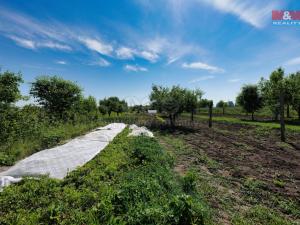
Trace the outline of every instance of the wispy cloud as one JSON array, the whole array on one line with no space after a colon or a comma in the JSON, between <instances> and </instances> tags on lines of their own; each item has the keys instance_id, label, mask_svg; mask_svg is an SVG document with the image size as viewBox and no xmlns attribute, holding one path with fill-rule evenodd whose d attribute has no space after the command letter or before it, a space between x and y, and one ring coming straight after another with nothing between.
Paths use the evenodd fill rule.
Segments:
<instances>
[{"instance_id":1,"label":"wispy cloud","mask_svg":"<svg viewBox=\"0 0 300 225\"><path fill-rule=\"evenodd\" d=\"M241 79L237 78L235 79L229 79L228 82L232 83L236 83L241 81Z\"/></svg>"},{"instance_id":2,"label":"wispy cloud","mask_svg":"<svg viewBox=\"0 0 300 225\"><path fill-rule=\"evenodd\" d=\"M100 57L98 59L94 60L95 61L89 63L88 65L94 66L107 67L111 65L111 63L105 59Z\"/></svg>"},{"instance_id":3,"label":"wispy cloud","mask_svg":"<svg viewBox=\"0 0 300 225\"><path fill-rule=\"evenodd\" d=\"M16 44L22 47L30 49L35 49L36 47L35 42L34 42L31 40L26 39L17 37L15 36L8 36L11 40L15 41Z\"/></svg>"},{"instance_id":4,"label":"wispy cloud","mask_svg":"<svg viewBox=\"0 0 300 225\"><path fill-rule=\"evenodd\" d=\"M194 79L188 82L191 83L195 83L208 80L213 79L216 77L212 75L207 75L209 76L204 76Z\"/></svg>"},{"instance_id":5,"label":"wispy cloud","mask_svg":"<svg viewBox=\"0 0 300 225\"><path fill-rule=\"evenodd\" d=\"M110 56L113 51L113 49L112 45L104 43L103 41L95 39L83 37L80 37L79 40L89 49L93 51L95 51L103 55L105 55Z\"/></svg>"},{"instance_id":6,"label":"wispy cloud","mask_svg":"<svg viewBox=\"0 0 300 225\"><path fill-rule=\"evenodd\" d=\"M126 47L121 47L117 49L116 52L117 57L121 59L133 59L135 54L136 54L136 51L134 49Z\"/></svg>"},{"instance_id":7,"label":"wispy cloud","mask_svg":"<svg viewBox=\"0 0 300 225\"><path fill-rule=\"evenodd\" d=\"M54 62L57 64L64 65L68 64L67 63L67 62L62 60L58 60Z\"/></svg>"},{"instance_id":8,"label":"wispy cloud","mask_svg":"<svg viewBox=\"0 0 300 225\"><path fill-rule=\"evenodd\" d=\"M259 1L255 2L250 0L199 0L197 1L203 2L212 6L221 12L233 14L243 21L255 27L260 28L264 27L265 24L268 19L271 15L271 11L279 7L279 2L270 1L270 2L263 1Z\"/></svg>"},{"instance_id":9,"label":"wispy cloud","mask_svg":"<svg viewBox=\"0 0 300 225\"><path fill-rule=\"evenodd\" d=\"M125 65L124 70L128 71L137 72L147 72L148 70L147 68L136 65L127 65L129 64Z\"/></svg>"},{"instance_id":10,"label":"wispy cloud","mask_svg":"<svg viewBox=\"0 0 300 225\"><path fill-rule=\"evenodd\" d=\"M205 63L201 62L194 62L192 63L184 63L182 64L182 68L191 69L197 69L206 70L212 72L224 72L224 69L216 67L216 66L209 65Z\"/></svg>"},{"instance_id":11,"label":"wispy cloud","mask_svg":"<svg viewBox=\"0 0 300 225\"><path fill-rule=\"evenodd\" d=\"M42 21L27 15L4 8L0 8L0 34L13 40L17 45L27 49L36 50L41 48L45 48L60 51L78 51L93 55L95 52L110 59L125 60L134 60L137 58L143 59L149 62L154 63L161 61L165 61L167 65L171 64L179 60L188 55L199 55L203 53L203 49L197 45L191 44L187 44L178 37L174 39L173 37L163 37L159 35L151 37L139 33L132 35L138 38L130 38L124 37L120 42L114 41L109 41L96 31L81 27L69 26L54 20ZM98 64L106 66L110 64L100 60Z\"/></svg>"},{"instance_id":12,"label":"wispy cloud","mask_svg":"<svg viewBox=\"0 0 300 225\"><path fill-rule=\"evenodd\" d=\"M300 65L300 57L295 57L297 58L293 58L285 62L284 65L289 66Z\"/></svg>"}]
</instances>

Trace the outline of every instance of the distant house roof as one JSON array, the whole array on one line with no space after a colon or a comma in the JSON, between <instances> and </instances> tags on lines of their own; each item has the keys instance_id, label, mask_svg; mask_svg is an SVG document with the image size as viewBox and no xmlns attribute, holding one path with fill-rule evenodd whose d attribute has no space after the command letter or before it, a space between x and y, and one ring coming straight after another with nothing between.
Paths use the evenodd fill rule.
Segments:
<instances>
[{"instance_id":1,"label":"distant house roof","mask_svg":"<svg viewBox=\"0 0 300 225\"><path fill-rule=\"evenodd\" d=\"M151 114L156 114L157 112L157 110L148 110L148 113Z\"/></svg>"}]
</instances>

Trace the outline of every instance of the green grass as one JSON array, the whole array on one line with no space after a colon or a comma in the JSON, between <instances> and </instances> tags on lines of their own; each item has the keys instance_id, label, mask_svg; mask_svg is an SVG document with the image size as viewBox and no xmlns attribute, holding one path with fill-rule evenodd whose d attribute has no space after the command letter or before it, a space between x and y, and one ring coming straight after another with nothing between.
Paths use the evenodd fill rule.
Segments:
<instances>
[{"instance_id":1,"label":"green grass","mask_svg":"<svg viewBox=\"0 0 300 225\"><path fill-rule=\"evenodd\" d=\"M198 193L193 191L193 177L184 179L177 176L173 171L173 160L154 138L144 137L127 137L129 131L126 129L120 134L98 155L84 166L72 172L62 181L43 177L39 180L33 179L25 179L20 183L7 187L0 194L0 224L132 224L210 224L210 211Z\"/></svg>"},{"instance_id":2,"label":"green grass","mask_svg":"<svg viewBox=\"0 0 300 225\"><path fill-rule=\"evenodd\" d=\"M21 138L12 142L7 145L0 145L0 165L13 165L16 161L25 157L41 150L55 146L63 143L67 140L83 134L97 127L105 124L105 122L97 121L92 121L88 123L80 123L74 124L70 123L62 124L62 123L57 126L53 126L51 127L47 126L43 127L39 130L39 134L34 137L27 137Z\"/></svg>"},{"instance_id":3,"label":"green grass","mask_svg":"<svg viewBox=\"0 0 300 225\"><path fill-rule=\"evenodd\" d=\"M224 116L224 117L219 116L217 117L213 117L213 121L220 122L230 123L239 124L251 125L256 126L272 129L279 129L281 124L273 122L268 122L250 121L250 120L248 121L237 118ZM286 129L291 131L300 132L300 126L298 125L292 125L286 124ZM207 120L208 118L207 116L201 115L196 115L195 118L201 120Z\"/></svg>"}]
</instances>

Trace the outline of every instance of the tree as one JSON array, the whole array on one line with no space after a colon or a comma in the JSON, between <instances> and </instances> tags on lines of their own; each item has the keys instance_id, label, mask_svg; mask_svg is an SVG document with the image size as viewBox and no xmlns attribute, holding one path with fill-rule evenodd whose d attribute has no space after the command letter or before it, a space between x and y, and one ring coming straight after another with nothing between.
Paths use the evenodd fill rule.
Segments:
<instances>
[{"instance_id":1,"label":"tree","mask_svg":"<svg viewBox=\"0 0 300 225\"><path fill-rule=\"evenodd\" d=\"M199 102L203 94L203 93L200 89L194 90L190 90L186 89L185 92L185 109L186 111L191 113L191 121L195 120L194 119L194 115L196 112L197 108L199 104Z\"/></svg>"},{"instance_id":2,"label":"tree","mask_svg":"<svg viewBox=\"0 0 300 225\"><path fill-rule=\"evenodd\" d=\"M160 112L165 113L167 114L170 121L171 127L174 128L175 126L175 122L178 115L182 113L185 108L186 104L185 103L185 98L186 90L178 86L173 86L172 88L168 88L160 86L156 85L152 86L152 91L150 95L150 98L152 106Z\"/></svg>"},{"instance_id":3,"label":"tree","mask_svg":"<svg viewBox=\"0 0 300 225\"><path fill-rule=\"evenodd\" d=\"M119 113L126 112L128 110L128 106L125 100L120 101L118 103L116 113L117 111L117 115L119 115Z\"/></svg>"},{"instance_id":4,"label":"tree","mask_svg":"<svg viewBox=\"0 0 300 225\"><path fill-rule=\"evenodd\" d=\"M120 101L118 97L110 97L102 100L100 100L99 105L100 105L99 107L103 112L106 111L109 115L110 116L112 112L116 112L118 114L127 111L128 105L127 107L127 103L124 100Z\"/></svg>"},{"instance_id":5,"label":"tree","mask_svg":"<svg viewBox=\"0 0 300 225\"><path fill-rule=\"evenodd\" d=\"M262 98L258 90L258 87L255 85L244 85L246 86L242 87L241 93L239 94L236 101L246 112L251 113L252 117L251 115L252 120L254 120L254 112L262 108Z\"/></svg>"},{"instance_id":6,"label":"tree","mask_svg":"<svg viewBox=\"0 0 300 225\"><path fill-rule=\"evenodd\" d=\"M107 107L104 105L99 105L98 109L101 114L104 115L108 113Z\"/></svg>"},{"instance_id":7,"label":"tree","mask_svg":"<svg viewBox=\"0 0 300 225\"><path fill-rule=\"evenodd\" d=\"M286 79L288 79L288 83L291 95L291 104L293 108L297 111L298 115L298 119L300 120L300 72L296 72L298 73L292 74Z\"/></svg>"},{"instance_id":8,"label":"tree","mask_svg":"<svg viewBox=\"0 0 300 225\"><path fill-rule=\"evenodd\" d=\"M47 76L39 77L33 82L31 87L30 94L37 99L38 103L41 105L50 113L61 118L63 118L69 110L73 108L76 103L77 105L81 98L81 94L82 90L76 83L60 78L56 76L51 77Z\"/></svg>"},{"instance_id":9,"label":"tree","mask_svg":"<svg viewBox=\"0 0 300 225\"><path fill-rule=\"evenodd\" d=\"M0 73L0 103L4 104L8 104L13 103L20 99L21 97L21 95L19 89L19 85L24 82L23 81L20 73L17 74L12 72L7 71L3 73Z\"/></svg>"},{"instance_id":10,"label":"tree","mask_svg":"<svg viewBox=\"0 0 300 225\"><path fill-rule=\"evenodd\" d=\"M222 100L220 101L216 104L216 107L221 108L222 108L222 113L224 116L225 112L225 108L229 105L227 103Z\"/></svg>"},{"instance_id":11,"label":"tree","mask_svg":"<svg viewBox=\"0 0 300 225\"><path fill-rule=\"evenodd\" d=\"M210 101L211 100L205 99L201 99L199 102L199 107L201 108L205 108L209 107Z\"/></svg>"},{"instance_id":12,"label":"tree","mask_svg":"<svg viewBox=\"0 0 300 225\"><path fill-rule=\"evenodd\" d=\"M88 113L96 112L97 110L97 104L96 99L92 96L87 97L89 98L85 98L81 99L81 106L84 111Z\"/></svg>"},{"instance_id":13,"label":"tree","mask_svg":"<svg viewBox=\"0 0 300 225\"><path fill-rule=\"evenodd\" d=\"M280 111L280 86L284 79L284 72L282 68L278 68L278 69L272 72L269 79L264 79L263 77L259 83L259 88L262 94L264 104L266 105L270 108L274 115L276 122L278 118Z\"/></svg>"},{"instance_id":14,"label":"tree","mask_svg":"<svg viewBox=\"0 0 300 225\"><path fill-rule=\"evenodd\" d=\"M228 101L227 103L228 107L234 107L235 106L233 101Z\"/></svg>"},{"instance_id":15,"label":"tree","mask_svg":"<svg viewBox=\"0 0 300 225\"><path fill-rule=\"evenodd\" d=\"M282 68L278 68L278 69L272 72L270 76L269 80L263 79L260 81L260 85L263 95L264 101L272 108L276 107L275 108L276 115L278 115L274 118L277 119L279 113L280 116L281 139L281 141L286 141L285 134L284 108L285 104L290 104L292 100L292 91L291 86L292 82L289 81L289 79L284 77L284 71Z\"/></svg>"},{"instance_id":16,"label":"tree","mask_svg":"<svg viewBox=\"0 0 300 225\"><path fill-rule=\"evenodd\" d=\"M144 105L135 105L131 107L131 110L132 112L141 113L145 111L145 107L142 106Z\"/></svg>"}]
</instances>

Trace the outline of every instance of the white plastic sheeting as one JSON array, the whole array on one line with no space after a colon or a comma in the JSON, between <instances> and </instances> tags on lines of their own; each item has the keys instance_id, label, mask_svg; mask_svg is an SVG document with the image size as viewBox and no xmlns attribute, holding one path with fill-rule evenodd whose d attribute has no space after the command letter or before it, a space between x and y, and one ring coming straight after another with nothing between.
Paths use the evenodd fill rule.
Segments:
<instances>
[{"instance_id":1,"label":"white plastic sheeting","mask_svg":"<svg viewBox=\"0 0 300 225\"><path fill-rule=\"evenodd\" d=\"M88 162L93 158L112 141L114 137L122 131L127 126L123 123L113 123L104 127L96 129L96 130L85 135L74 139L63 145L41 151L34 154L22 160L5 172L0 173L0 188L19 181L21 177L26 176L32 177L42 175L48 175L53 178L63 179L67 174L67 173Z\"/></svg>"},{"instance_id":2,"label":"white plastic sheeting","mask_svg":"<svg viewBox=\"0 0 300 225\"><path fill-rule=\"evenodd\" d=\"M127 136L143 136L154 137L153 133L150 131L145 127L138 127L137 125L133 124L129 126L129 129L131 129L131 133Z\"/></svg>"}]
</instances>

